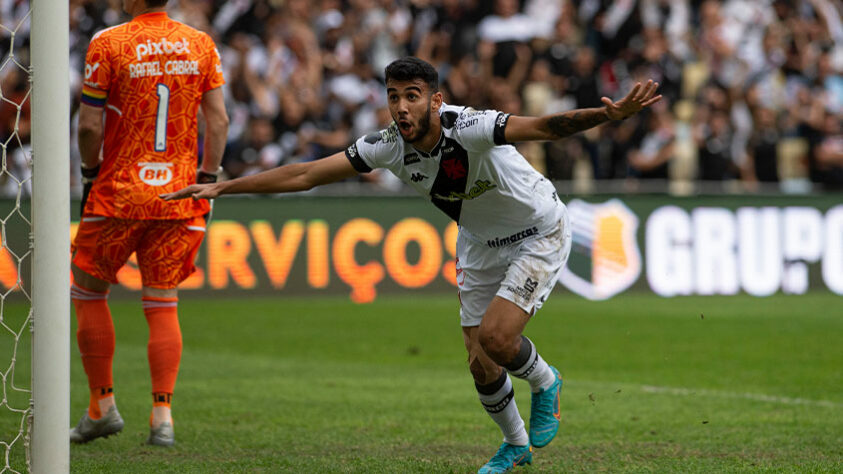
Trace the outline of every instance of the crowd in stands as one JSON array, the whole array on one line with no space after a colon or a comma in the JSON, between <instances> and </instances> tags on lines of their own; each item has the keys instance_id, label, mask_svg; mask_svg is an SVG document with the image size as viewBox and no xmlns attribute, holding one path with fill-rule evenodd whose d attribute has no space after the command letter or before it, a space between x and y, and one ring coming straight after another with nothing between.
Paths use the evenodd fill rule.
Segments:
<instances>
[{"instance_id":1,"label":"crowd in stands","mask_svg":"<svg viewBox=\"0 0 843 474\"><path fill-rule=\"evenodd\" d=\"M600 105L601 95L620 99L636 81L657 80L664 99L649 111L560 141L517 145L533 166L550 178L573 182L572 192L593 190L595 183L620 183L624 190L646 189L646 183L661 183L659 190L700 189L701 183L728 191L843 189L843 0L170 0L170 16L210 34L220 49L226 79L225 94L231 122L223 171L231 178L289 163L316 159L346 148L356 137L387 126L391 120L385 101L383 69L392 59L413 54L437 66L445 102L524 115L541 115ZM0 51L5 59L0 74L3 98L0 114L0 143L5 144L4 167L22 166L12 157L28 140L28 116L18 115L13 104L28 91L26 73L6 62L13 29L28 7L28 1L0 1ZM126 20L118 0L70 0L71 113L78 108L86 47L94 32ZM388 173L362 177L374 187L401 188ZM15 31L16 50L28 47L27 31ZM79 162L74 144L70 158Z\"/></svg>"}]
</instances>

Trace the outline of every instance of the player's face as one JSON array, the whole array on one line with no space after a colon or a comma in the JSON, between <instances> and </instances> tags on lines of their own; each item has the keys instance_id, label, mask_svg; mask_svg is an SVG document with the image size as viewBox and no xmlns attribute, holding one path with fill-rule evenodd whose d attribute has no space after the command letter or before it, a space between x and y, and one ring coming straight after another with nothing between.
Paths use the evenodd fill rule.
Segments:
<instances>
[{"instance_id":1,"label":"player's face","mask_svg":"<svg viewBox=\"0 0 843 474\"><path fill-rule=\"evenodd\" d=\"M395 122L402 137L406 142L413 143L423 139L431 131L431 119L438 94L431 94L426 84L420 78L412 81L398 81L390 80L387 84L387 90L389 110L392 117Z\"/></svg>"}]
</instances>

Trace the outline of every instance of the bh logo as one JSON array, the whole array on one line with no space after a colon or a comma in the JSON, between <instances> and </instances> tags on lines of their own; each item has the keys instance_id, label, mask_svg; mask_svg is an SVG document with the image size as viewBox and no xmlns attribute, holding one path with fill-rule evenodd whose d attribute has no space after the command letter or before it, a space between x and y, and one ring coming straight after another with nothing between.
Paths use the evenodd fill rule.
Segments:
<instances>
[{"instance_id":1,"label":"bh logo","mask_svg":"<svg viewBox=\"0 0 843 474\"><path fill-rule=\"evenodd\" d=\"M572 248L569 260L559 277L559 281L574 292L592 300L602 300L607 299L629 288L639 278L642 268L641 257L636 238L638 223L638 217L619 200L613 199L601 204L594 204L574 199L568 204L572 225Z\"/></svg>"},{"instance_id":2,"label":"bh logo","mask_svg":"<svg viewBox=\"0 0 843 474\"><path fill-rule=\"evenodd\" d=\"M170 182L173 178L172 163L139 163L138 166L140 167L139 174L140 180L151 186L161 186Z\"/></svg>"}]
</instances>

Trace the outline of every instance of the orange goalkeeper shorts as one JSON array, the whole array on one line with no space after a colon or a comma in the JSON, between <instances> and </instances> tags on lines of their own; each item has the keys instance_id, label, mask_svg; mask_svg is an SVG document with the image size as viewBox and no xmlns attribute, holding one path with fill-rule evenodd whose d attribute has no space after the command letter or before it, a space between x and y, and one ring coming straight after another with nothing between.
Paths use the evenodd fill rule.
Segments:
<instances>
[{"instance_id":1,"label":"orange goalkeeper shorts","mask_svg":"<svg viewBox=\"0 0 843 474\"><path fill-rule=\"evenodd\" d=\"M118 271L127 261L133 252L137 252L137 260L144 287L167 289L175 288L195 270L194 261L205 234L206 222L201 216L183 220L129 220L98 216L85 216L80 223L72 248L73 255L72 262L83 271L97 278L116 284Z\"/></svg>"}]
</instances>

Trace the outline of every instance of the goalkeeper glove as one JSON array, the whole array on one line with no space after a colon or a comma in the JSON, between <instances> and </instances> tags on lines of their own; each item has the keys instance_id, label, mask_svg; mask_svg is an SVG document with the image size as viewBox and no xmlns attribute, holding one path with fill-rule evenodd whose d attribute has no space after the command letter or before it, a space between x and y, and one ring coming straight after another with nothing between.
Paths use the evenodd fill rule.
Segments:
<instances>
[{"instance_id":1,"label":"goalkeeper glove","mask_svg":"<svg viewBox=\"0 0 843 474\"><path fill-rule=\"evenodd\" d=\"M196 180L197 184L201 184L216 183L218 178L217 173L210 173L200 170L197 173L197 178Z\"/></svg>"},{"instance_id":2,"label":"goalkeeper glove","mask_svg":"<svg viewBox=\"0 0 843 474\"><path fill-rule=\"evenodd\" d=\"M81 171L83 188L80 211L80 219L84 211L88 196L94 182L100 170L100 166L98 163L95 167L87 168L85 166L81 166Z\"/></svg>"}]
</instances>

